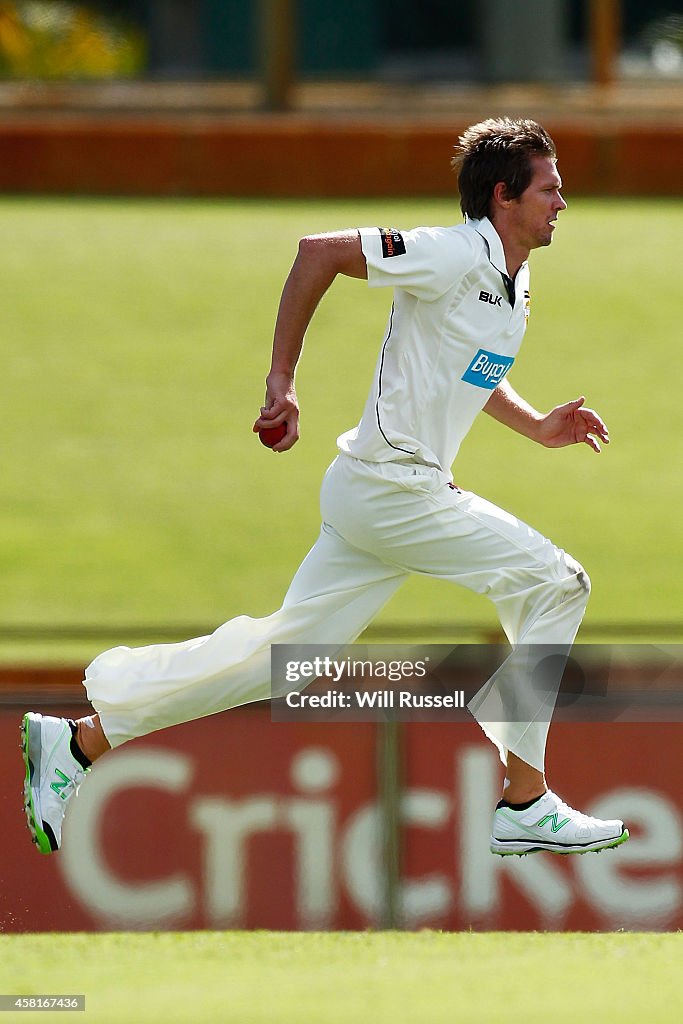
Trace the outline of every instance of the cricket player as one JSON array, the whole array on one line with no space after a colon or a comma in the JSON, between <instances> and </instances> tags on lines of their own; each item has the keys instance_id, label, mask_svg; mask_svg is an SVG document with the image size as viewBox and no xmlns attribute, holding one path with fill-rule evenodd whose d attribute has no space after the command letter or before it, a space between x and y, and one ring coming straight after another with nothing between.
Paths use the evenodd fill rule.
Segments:
<instances>
[{"instance_id":1,"label":"cricket player","mask_svg":"<svg viewBox=\"0 0 683 1024\"><path fill-rule=\"evenodd\" d=\"M604 422L579 396L544 413L530 406L507 380L524 336L529 310L529 251L551 244L559 214L566 209L553 141L535 121L500 118L473 125L462 134L455 159L464 223L450 227L423 227L407 231L378 226L302 238L279 304L265 402L253 429L287 426L274 450L284 453L298 441L299 412L294 373L307 327L320 300L339 273L393 290L393 301L361 423L338 438L339 453L324 477L321 494L322 528L318 539L298 570L279 610L262 620L241 616L222 625L211 635L181 643L114 649L101 654L86 670L85 687L96 713L75 722L28 713L24 718L25 808L33 839L43 854L59 849L65 810L92 763L110 749L156 730L270 696L270 649L272 644L343 644L354 641L411 572L447 580L489 597L515 654L521 645L573 644L591 589L587 573L572 557L512 515L454 484L450 469L462 441L480 410L547 449L583 443L595 452L610 439ZM534 714L526 721L492 720L486 708L504 706L510 679L504 672L487 683L487 699L469 705L506 767L502 799L494 811L490 851L503 855L535 852L582 853L619 845L630 835L621 820L598 820L572 809L547 787L544 770L548 721Z\"/></svg>"}]
</instances>

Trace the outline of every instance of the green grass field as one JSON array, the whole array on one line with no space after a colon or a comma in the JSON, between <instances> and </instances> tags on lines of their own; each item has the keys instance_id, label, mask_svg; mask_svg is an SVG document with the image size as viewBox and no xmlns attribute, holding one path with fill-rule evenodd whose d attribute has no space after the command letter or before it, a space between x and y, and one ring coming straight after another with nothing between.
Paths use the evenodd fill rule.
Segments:
<instances>
[{"instance_id":1,"label":"green grass field","mask_svg":"<svg viewBox=\"0 0 683 1024\"><path fill-rule=\"evenodd\" d=\"M352 1021L379 1024L485 1024L502 1021L550 1020L558 1024L576 1024L577 1019L605 1024L661 1024L680 1021L681 934L620 933L616 934L467 933L450 934L425 931L417 933L222 933L0 936L0 992L23 994L83 994L86 998L86 1014L64 1012L59 1019L94 1022L179 1022L213 1020L241 1024L347 1024ZM27 1020L25 1013L9 1012L2 1020Z\"/></svg>"},{"instance_id":2,"label":"green grass field","mask_svg":"<svg viewBox=\"0 0 683 1024\"><path fill-rule=\"evenodd\" d=\"M246 202L0 199L0 209L6 240L0 263L2 281L3 370L0 381L3 434L2 511L0 515L0 624L71 625L85 623L217 624L236 614L265 615L276 608L299 561L317 535L319 479L334 454L336 434L358 421L388 314L391 295L340 279L323 302L308 336L298 380L303 414L301 444L281 458L262 448L250 431L262 398L277 300L299 238L304 233L368 223L453 223L460 215L449 201ZM679 390L680 311L678 289L664 278L662 268L676 264L683 227L683 203L672 201L570 201L551 248L532 254L532 316L512 384L542 408L584 393L609 423L614 444L598 458L584 446L549 453L480 416L456 463L456 479L528 520L585 563L595 585L586 622L680 620L683 580L678 570L683 484L676 457L683 419ZM378 619L417 628L435 621L496 623L488 602L432 581L411 580ZM103 646L95 641L73 647L3 643L0 658L89 658Z\"/></svg>"}]
</instances>

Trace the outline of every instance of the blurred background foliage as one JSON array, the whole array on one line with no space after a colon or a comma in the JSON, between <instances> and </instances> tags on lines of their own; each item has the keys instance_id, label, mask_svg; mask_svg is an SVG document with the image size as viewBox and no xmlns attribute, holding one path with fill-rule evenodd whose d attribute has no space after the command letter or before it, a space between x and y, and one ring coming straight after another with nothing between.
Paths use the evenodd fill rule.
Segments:
<instances>
[{"instance_id":1,"label":"blurred background foliage","mask_svg":"<svg viewBox=\"0 0 683 1024\"><path fill-rule=\"evenodd\" d=\"M117 78L134 77L142 74L146 61L146 46L143 32L120 15L75 3L44 0L0 0L0 75L12 79Z\"/></svg>"},{"instance_id":2,"label":"blurred background foliage","mask_svg":"<svg viewBox=\"0 0 683 1024\"><path fill-rule=\"evenodd\" d=\"M591 17L607 0L407 0L288 0L183 0L0 0L0 79L216 78L252 76L260 72L262 33L280 7L287 7L294 31L296 71L299 75L376 78L388 82L533 80L538 81L586 80L591 74L589 37ZM620 74L630 78L680 78L683 74L683 0L619 0L613 5Z\"/></svg>"}]
</instances>

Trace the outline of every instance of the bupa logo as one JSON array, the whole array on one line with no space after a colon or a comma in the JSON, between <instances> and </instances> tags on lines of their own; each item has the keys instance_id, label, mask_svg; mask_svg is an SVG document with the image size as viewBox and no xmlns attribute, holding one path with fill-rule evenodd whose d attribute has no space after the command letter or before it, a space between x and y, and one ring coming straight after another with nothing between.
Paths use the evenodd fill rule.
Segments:
<instances>
[{"instance_id":1,"label":"bupa logo","mask_svg":"<svg viewBox=\"0 0 683 1024\"><path fill-rule=\"evenodd\" d=\"M515 358L480 349L475 356L461 379L470 384L493 391L509 371L514 362Z\"/></svg>"}]
</instances>

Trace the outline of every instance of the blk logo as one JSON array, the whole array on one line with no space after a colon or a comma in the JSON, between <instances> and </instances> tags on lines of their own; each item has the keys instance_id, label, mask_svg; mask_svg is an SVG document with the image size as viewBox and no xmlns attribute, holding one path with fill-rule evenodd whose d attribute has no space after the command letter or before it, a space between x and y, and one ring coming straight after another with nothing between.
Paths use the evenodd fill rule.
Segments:
<instances>
[{"instance_id":1,"label":"blk logo","mask_svg":"<svg viewBox=\"0 0 683 1024\"><path fill-rule=\"evenodd\" d=\"M479 301L500 307L502 303L502 296L489 293L488 291L483 290L478 294Z\"/></svg>"}]
</instances>

